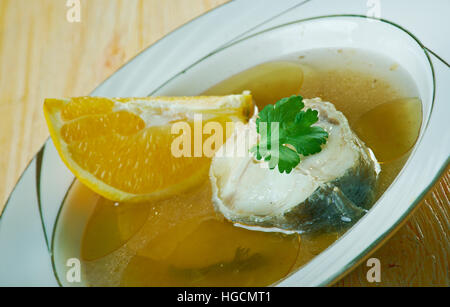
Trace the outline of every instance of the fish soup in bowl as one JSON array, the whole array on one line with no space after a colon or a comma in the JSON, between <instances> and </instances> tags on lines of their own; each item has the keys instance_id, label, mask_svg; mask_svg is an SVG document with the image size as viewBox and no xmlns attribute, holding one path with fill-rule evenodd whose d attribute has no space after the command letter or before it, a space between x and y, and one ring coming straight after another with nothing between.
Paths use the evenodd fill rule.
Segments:
<instances>
[{"instance_id":1,"label":"fish soup in bowl","mask_svg":"<svg viewBox=\"0 0 450 307\"><path fill-rule=\"evenodd\" d=\"M75 180L62 205L54 235L54 260L57 273L63 272L64 259L76 254L82 261L82 280L86 286L272 286L296 272L337 240L367 213L393 182L407 161L420 135L424 113L422 99L424 92L412 75L410 69L402 64L399 58L376 52L364 45L342 44L338 37L328 45L315 38L311 41L304 37L305 44L310 43L311 48L292 46L269 46L266 52L258 51L263 47L257 38L242 41L204 60L162 87L154 95L230 95L250 91L259 111L285 97L302 95L306 108L318 111L318 125L328 132L328 142L318 154L305 157L290 174L281 174L277 169L271 170L252 156L224 161L213 156L209 174L205 174L202 183L190 190L165 199L140 203L118 203L101 197ZM306 29L299 28L287 33L282 39L291 39ZM270 42L278 29L262 35ZM309 35L326 30L313 27ZM251 121L244 129L256 130ZM231 142L239 131L226 142Z\"/></svg>"}]
</instances>

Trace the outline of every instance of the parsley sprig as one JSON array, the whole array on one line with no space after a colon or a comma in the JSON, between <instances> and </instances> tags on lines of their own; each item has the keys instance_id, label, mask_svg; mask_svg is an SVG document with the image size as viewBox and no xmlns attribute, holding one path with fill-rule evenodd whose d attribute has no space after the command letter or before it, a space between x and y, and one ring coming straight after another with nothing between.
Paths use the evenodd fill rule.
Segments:
<instances>
[{"instance_id":1,"label":"parsley sprig","mask_svg":"<svg viewBox=\"0 0 450 307\"><path fill-rule=\"evenodd\" d=\"M322 128L317 126L311 126L318 121L318 112L312 109L302 110L305 107L302 96L293 96L279 100L275 105L268 105L259 113L256 121L257 131L260 136L259 143L250 150L258 160L264 159L269 162L269 168L273 170L277 165L280 173L286 172L288 175L301 161L300 155L305 156L311 155L320 152L328 137L328 133Z\"/></svg>"}]
</instances>

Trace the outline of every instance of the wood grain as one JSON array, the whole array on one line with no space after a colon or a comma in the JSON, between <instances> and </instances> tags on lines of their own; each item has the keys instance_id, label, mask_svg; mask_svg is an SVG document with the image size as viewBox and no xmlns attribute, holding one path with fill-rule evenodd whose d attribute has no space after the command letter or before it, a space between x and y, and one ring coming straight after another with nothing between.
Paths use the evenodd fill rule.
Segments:
<instances>
[{"instance_id":1,"label":"wood grain","mask_svg":"<svg viewBox=\"0 0 450 307\"><path fill-rule=\"evenodd\" d=\"M66 18L67 9L65 0L0 0L0 210L23 170L47 138L48 134L42 111L42 100L47 97L78 96L89 94L95 87L136 54L171 31L199 15L229 0L82 0L81 23L69 23ZM450 172L447 168L444 176L427 196L421 207L397 233L373 255L382 262L382 285L449 285L449 184ZM355 286L368 285L366 278L367 267L363 264L336 284L340 286Z\"/></svg>"}]
</instances>

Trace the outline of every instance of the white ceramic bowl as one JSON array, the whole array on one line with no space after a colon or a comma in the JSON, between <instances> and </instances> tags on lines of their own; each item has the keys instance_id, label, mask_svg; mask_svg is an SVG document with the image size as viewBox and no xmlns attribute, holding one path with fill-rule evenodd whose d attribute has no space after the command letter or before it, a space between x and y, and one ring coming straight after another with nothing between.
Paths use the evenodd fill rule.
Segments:
<instances>
[{"instance_id":1,"label":"white ceramic bowl","mask_svg":"<svg viewBox=\"0 0 450 307\"><path fill-rule=\"evenodd\" d=\"M436 92L436 81L433 63L423 45L412 35L397 25L386 21L369 19L354 15L338 15L310 18L275 27L212 50L208 56L188 63L179 57L180 51L173 53L170 48L177 48L182 37L168 38L170 42L155 44L121 69L111 78L101 85L92 95L111 96L178 95L195 95L224 79L249 67L294 53L317 48L354 48L377 52L390 58L408 71L416 84L423 103L423 122L419 138L407 163L393 183L370 211L340 239L305 266L281 282L279 286L312 286L329 284L360 261L392 232L411 212L448 163L450 148L450 138L442 135L442 131L446 131L449 106L441 97L450 97L446 88L441 92ZM55 274L53 261L53 236L62 202L68 189L74 178L61 161L50 139L27 169L10 198L0 223L0 285L58 285L64 273ZM168 66L183 67L176 74L167 76L163 79L157 79L155 71L162 71ZM441 64L442 75L447 73Z\"/></svg>"}]
</instances>

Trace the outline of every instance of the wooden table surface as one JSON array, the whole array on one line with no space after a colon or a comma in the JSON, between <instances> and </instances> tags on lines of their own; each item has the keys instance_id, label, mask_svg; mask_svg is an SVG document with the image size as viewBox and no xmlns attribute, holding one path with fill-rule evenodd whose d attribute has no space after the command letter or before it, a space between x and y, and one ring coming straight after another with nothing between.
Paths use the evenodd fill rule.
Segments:
<instances>
[{"instance_id":1,"label":"wooden table surface","mask_svg":"<svg viewBox=\"0 0 450 307\"><path fill-rule=\"evenodd\" d=\"M42 101L47 97L81 96L88 94L99 84L136 54L182 24L211 9L229 0L81 0L81 23L69 23L66 18L67 11L66 0L0 0L0 210L23 170L49 136L42 112ZM450 238L449 215L449 192L450 170L448 169L405 225L377 251L372 255L381 261L381 285L449 286L449 242ZM367 282L366 276L368 268L364 262L335 285L342 286L374 285Z\"/></svg>"}]
</instances>

